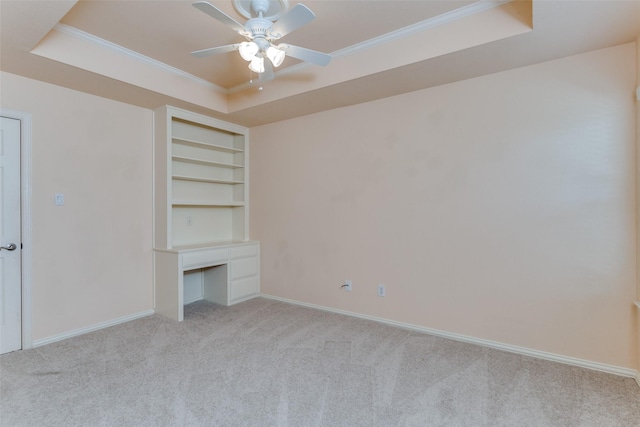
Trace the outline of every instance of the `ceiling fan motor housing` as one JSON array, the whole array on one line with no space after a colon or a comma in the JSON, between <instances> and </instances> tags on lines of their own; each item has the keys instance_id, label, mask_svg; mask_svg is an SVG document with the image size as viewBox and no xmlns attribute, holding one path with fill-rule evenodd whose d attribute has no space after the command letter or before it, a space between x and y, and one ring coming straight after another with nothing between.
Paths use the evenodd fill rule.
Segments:
<instances>
[{"instance_id":1,"label":"ceiling fan motor housing","mask_svg":"<svg viewBox=\"0 0 640 427\"><path fill-rule=\"evenodd\" d=\"M261 37L267 37L267 31L272 27L273 22L267 19L263 18L252 18L246 22L244 27L248 34L249 32L249 37L253 39Z\"/></svg>"}]
</instances>

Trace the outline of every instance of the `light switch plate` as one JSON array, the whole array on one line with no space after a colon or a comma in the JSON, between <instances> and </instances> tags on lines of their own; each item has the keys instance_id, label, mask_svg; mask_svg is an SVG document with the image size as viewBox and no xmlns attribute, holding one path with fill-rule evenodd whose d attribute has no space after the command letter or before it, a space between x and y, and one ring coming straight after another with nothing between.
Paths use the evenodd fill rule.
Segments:
<instances>
[{"instance_id":1,"label":"light switch plate","mask_svg":"<svg viewBox=\"0 0 640 427\"><path fill-rule=\"evenodd\" d=\"M56 195L55 193L55 205L58 206L63 206L64 204L64 194L57 193Z\"/></svg>"}]
</instances>

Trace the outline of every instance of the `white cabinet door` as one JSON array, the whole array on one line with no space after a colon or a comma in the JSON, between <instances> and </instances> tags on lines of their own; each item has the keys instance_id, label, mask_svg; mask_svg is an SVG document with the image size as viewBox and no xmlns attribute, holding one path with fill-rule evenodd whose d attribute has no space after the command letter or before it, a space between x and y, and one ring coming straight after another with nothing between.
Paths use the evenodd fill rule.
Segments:
<instances>
[{"instance_id":1,"label":"white cabinet door","mask_svg":"<svg viewBox=\"0 0 640 427\"><path fill-rule=\"evenodd\" d=\"M232 248L231 253L230 270L229 274L230 282L230 292L229 290L230 303L236 303L254 297L259 293L260 287L260 269L259 244L252 244Z\"/></svg>"},{"instance_id":2,"label":"white cabinet door","mask_svg":"<svg viewBox=\"0 0 640 427\"><path fill-rule=\"evenodd\" d=\"M259 279L257 275L256 276L248 277L232 281L230 285L230 302L233 303L239 302L253 297L257 295L259 291Z\"/></svg>"}]
</instances>

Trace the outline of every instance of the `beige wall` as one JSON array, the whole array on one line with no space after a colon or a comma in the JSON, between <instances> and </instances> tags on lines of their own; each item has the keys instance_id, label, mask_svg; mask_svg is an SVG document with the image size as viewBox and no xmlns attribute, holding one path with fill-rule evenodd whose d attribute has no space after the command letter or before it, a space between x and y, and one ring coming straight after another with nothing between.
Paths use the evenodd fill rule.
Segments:
<instances>
[{"instance_id":1,"label":"beige wall","mask_svg":"<svg viewBox=\"0 0 640 427\"><path fill-rule=\"evenodd\" d=\"M372 102L258 127L251 130L251 238L262 241L262 293L636 370L637 334L633 304L636 291L635 202L635 43L607 49ZM353 293L338 290L345 279L353 280ZM387 286L387 297L375 296L378 282Z\"/></svg>"},{"instance_id":2,"label":"beige wall","mask_svg":"<svg viewBox=\"0 0 640 427\"><path fill-rule=\"evenodd\" d=\"M33 128L32 149L32 283L33 337L35 341L148 310L153 308L151 235L152 205L152 116L151 111L9 74L1 73L1 108L32 113ZM66 205L58 207L54 205L54 193L64 193Z\"/></svg>"},{"instance_id":3,"label":"beige wall","mask_svg":"<svg viewBox=\"0 0 640 427\"><path fill-rule=\"evenodd\" d=\"M637 341L638 345L637 358L637 364L639 372L640 370L640 108L638 108L639 99L638 101L638 88L640 88L640 35L636 41L636 139L636 226L636 233L637 237L636 244L637 255L636 274L636 305ZM640 371L637 377L638 382L640 385Z\"/></svg>"},{"instance_id":4,"label":"beige wall","mask_svg":"<svg viewBox=\"0 0 640 427\"><path fill-rule=\"evenodd\" d=\"M631 44L252 129L251 188L251 237L262 241L262 289L264 293L637 370L638 319L630 302L636 297L635 246L635 108L631 94L636 86L635 46ZM38 340L153 308L151 265L151 184L152 114L146 110L2 72L0 107L33 113L33 340ZM348 294L338 289L345 279L353 279L354 291ZM65 193L65 207L53 206L54 193ZM375 296L377 283L388 286L385 299Z\"/></svg>"}]
</instances>

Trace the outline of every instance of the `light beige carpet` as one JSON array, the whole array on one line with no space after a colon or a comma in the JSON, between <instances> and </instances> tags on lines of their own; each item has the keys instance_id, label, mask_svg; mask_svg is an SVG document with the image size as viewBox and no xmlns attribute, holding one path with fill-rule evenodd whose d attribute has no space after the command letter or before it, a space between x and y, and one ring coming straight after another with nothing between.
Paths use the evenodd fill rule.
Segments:
<instances>
[{"instance_id":1,"label":"light beige carpet","mask_svg":"<svg viewBox=\"0 0 640 427\"><path fill-rule=\"evenodd\" d=\"M177 323L156 315L49 345L0 357L0 425L5 426L592 426L640 426L640 389L634 380L448 340L373 322L259 298L228 308L200 302L185 307L185 322Z\"/></svg>"}]
</instances>

